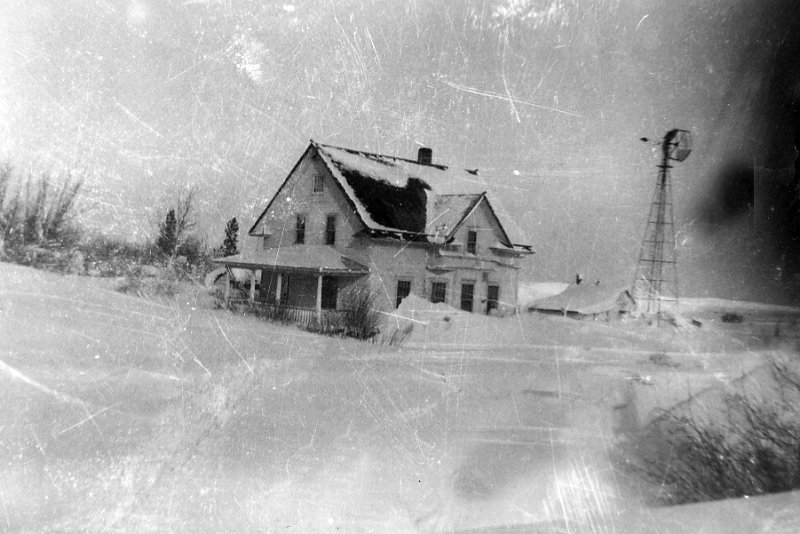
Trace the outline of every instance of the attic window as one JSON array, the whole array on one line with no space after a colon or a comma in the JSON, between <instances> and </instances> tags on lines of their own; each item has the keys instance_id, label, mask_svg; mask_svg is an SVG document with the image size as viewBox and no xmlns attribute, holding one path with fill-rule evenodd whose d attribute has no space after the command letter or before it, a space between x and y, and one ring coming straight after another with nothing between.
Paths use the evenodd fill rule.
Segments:
<instances>
[{"instance_id":1,"label":"attic window","mask_svg":"<svg viewBox=\"0 0 800 534\"><path fill-rule=\"evenodd\" d=\"M470 254L477 254L477 230L469 230L467 233L467 252Z\"/></svg>"},{"instance_id":2,"label":"attic window","mask_svg":"<svg viewBox=\"0 0 800 534\"><path fill-rule=\"evenodd\" d=\"M318 194L323 193L324 189L324 181L322 175L315 175L313 185L313 193Z\"/></svg>"},{"instance_id":3,"label":"attic window","mask_svg":"<svg viewBox=\"0 0 800 534\"><path fill-rule=\"evenodd\" d=\"M302 244L305 242L306 214L298 214L296 217L296 235L295 244Z\"/></svg>"}]
</instances>

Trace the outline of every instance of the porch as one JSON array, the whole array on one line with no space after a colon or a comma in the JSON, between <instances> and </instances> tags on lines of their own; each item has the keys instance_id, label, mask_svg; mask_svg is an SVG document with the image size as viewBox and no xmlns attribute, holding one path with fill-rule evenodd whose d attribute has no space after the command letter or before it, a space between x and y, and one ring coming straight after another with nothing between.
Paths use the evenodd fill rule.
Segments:
<instances>
[{"instance_id":1,"label":"porch","mask_svg":"<svg viewBox=\"0 0 800 534\"><path fill-rule=\"evenodd\" d=\"M345 310L341 309L341 295L342 291L370 272L368 268L349 258L332 246L296 245L274 249L267 249L253 253L244 253L214 260L227 268L224 282L226 303L246 306L265 316L306 326L316 325L325 329L335 329L343 323ZM247 298L234 298L231 293L232 268L249 270L249 288Z\"/></svg>"}]
</instances>

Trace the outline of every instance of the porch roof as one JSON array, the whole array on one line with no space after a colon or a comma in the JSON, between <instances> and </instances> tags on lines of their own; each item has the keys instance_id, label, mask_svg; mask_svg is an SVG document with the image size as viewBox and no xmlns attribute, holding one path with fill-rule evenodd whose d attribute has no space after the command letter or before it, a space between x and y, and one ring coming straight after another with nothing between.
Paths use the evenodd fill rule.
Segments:
<instances>
[{"instance_id":1,"label":"porch roof","mask_svg":"<svg viewBox=\"0 0 800 534\"><path fill-rule=\"evenodd\" d=\"M333 246L315 245L293 245L248 252L216 259L212 261L231 267L253 269L282 269L287 270L320 273L361 275L370 273L368 267L350 258Z\"/></svg>"}]
</instances>

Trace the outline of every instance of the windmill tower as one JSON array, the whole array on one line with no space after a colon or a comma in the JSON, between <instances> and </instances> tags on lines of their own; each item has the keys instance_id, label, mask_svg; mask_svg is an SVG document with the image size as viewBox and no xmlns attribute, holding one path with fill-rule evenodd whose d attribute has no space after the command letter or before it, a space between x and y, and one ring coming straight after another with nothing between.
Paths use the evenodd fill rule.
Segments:
<instances>
[{"instance_id":1,"label":"windmill tower","mask_svg":"<svg viewBox=\"0 0 800 534\"><path fill-rule=\"evenodd\" d=\"M669 171L672 167L670 161L683 162L691 152L691 136L688 130L674 129L666 133L661 144L662 158L644 235L640 250L633 286L633 295L638 315L650 318L654 317L658 320L663 312L677 313L678 295L677 264L671 180Z\"/></svg>"}]
</instances>

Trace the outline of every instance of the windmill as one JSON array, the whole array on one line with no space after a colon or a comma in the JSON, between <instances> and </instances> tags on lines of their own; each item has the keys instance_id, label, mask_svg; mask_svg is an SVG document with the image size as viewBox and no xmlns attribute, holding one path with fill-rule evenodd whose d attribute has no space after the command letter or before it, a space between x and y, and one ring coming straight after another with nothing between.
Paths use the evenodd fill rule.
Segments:
<instances>
[{"instance_id":1,"label":"windmill","mask_svg":"<svg viewBox=\"0 0 800 534\"><path fill-rule=\"evenodd\" d=\"M678 301L677 260L676 255L672 193L670 177L671 161L683 162L691 152L692 139L689 130L673 129L666 133L661 144L662 158L644 235L640 250L633 286L633 296L638 314L645 317L660 319L662 312L677 313Z\"/></svg>"}]
</instances>

